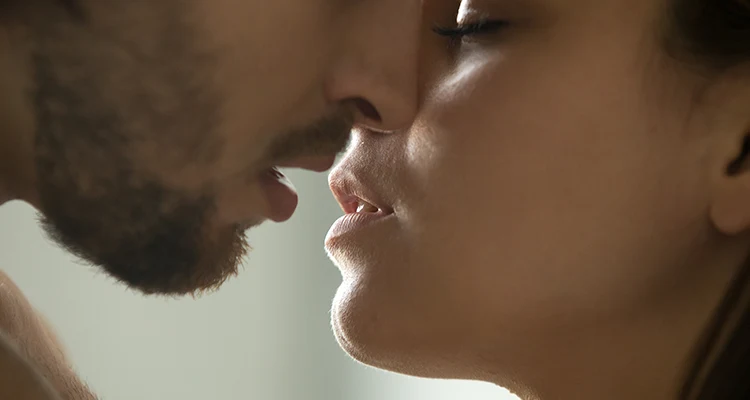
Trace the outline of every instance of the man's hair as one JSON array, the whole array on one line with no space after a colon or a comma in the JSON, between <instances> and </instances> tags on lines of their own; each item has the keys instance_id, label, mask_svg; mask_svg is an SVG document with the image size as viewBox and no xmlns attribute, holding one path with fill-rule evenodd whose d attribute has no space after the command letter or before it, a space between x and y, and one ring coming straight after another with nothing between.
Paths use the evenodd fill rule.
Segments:
<instances>
[{"instance_id":1,"label":"man's hair","mask_svg":"<svg viewBox=\"0 0 750 400\"><path fill-rule=\"evenodd\" d=\"M711 319L695 349L678 397L681 400L750 400L750 258L740 268ZM669 54L681 62L709 77L717 75L729 69L750 67L750 0L668 0L665 41ZM745 140L740 159L727 166L727 174L740 173L742 162L750 149L749 135Z\"/></svg>"}]
</instances>

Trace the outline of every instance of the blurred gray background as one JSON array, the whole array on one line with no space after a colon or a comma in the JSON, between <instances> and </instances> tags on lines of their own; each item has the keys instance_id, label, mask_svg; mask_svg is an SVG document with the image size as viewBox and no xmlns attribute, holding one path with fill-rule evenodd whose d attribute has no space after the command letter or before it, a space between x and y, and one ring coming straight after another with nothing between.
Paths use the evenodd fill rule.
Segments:
<instances>
[{"instance_id":1,"label":"blurred gray background","mask_svg":"<svg viewBox=\"0 0 750 400\"><path fill-rule=\"evenodd\" d=\"M217 292L197 299L187 298L175 300L143 296L128 290L89 267L84 266L49 242L37 226L35 210L21 203L11 203L0 207L0 265L27 295L32 303L53 325L81 376L103 400L225 400L243 399L266 400L424 400L473 399L511 400L516 398L501 389L485 383L427 380L388 373L364 366L350 359L337 345L329 327L329 307L340 280L339 272L325 256L323 241L329 225L342 214L328 189L325 175L298 171L286 171L300 192L300 205L293 219L284 224L266 224L250 232L251 243L254 248L240 276L228 282Z\"/></svg>"}]
</instances>

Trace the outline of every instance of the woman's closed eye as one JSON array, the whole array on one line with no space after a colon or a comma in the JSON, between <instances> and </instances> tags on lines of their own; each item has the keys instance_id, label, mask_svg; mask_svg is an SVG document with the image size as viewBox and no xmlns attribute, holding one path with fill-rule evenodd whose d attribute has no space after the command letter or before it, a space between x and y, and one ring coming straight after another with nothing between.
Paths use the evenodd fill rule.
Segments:
<instances>
[{"instance_id":1,"label":"woman's closed eye","mask_svg":"<svg viewBox=\"0 0 750 400\"><path fill-rule=\"evenodd\" d=\"M469 23L462 23L454 27L445 27L437 26L433 27L433 31L437 34L448 38L452 41L463 41L473 39L479 36L489 35L498 33L509 25L509 22L505 20L480 20L480 21Z\"/></svg>"}]
</instances>

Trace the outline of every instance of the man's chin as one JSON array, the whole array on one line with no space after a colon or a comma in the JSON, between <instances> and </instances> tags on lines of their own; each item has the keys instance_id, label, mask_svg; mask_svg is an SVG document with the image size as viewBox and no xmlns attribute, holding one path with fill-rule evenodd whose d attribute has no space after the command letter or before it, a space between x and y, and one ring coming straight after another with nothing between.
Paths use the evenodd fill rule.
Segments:
<instances>
[{"instance_id":1,"label":"man's chin","mask_svg":"<svg viewBox=\"0 0 750 400\"><path fill-rule=\"evenodd\" d=\"M124 274L121 268L112 269L106 266L103 268L109 276L130 288L146 295L164 295L168 296L197 295L217 290L229 279L237 275L241 259L233 255L215 263L192 265L175 265L155 273L151 271L139 271L135 269Z\"/></svg>"},{"instance_id":2,"label":"man's chin","mask_svg":"<svg viewBox=\"0 0 750 400\"><path fill-rule=\"evenodd\" d=\"M238 228L224 232L211 240L199 240L195 237L185 241L174 240L175 236L157 237L150 237L146 240L131 240L121 237L117 238L111 237L98 240L75 241L68 237L63 237L60 232L47 223L45 229L53 241L86 263L104 271L107 275L124 285L134 290L147 295L162 295L171 296L196 295L216 290L227 280L237 274L248 248L244 232Z\"/></svg>"},{"instance_id":3,"label":"man's chin","mask_svg":"<svg viewBox=\"0 0 750 400\"><path fill-rule=\"evenodd\" d=\"M173 259L160 258L153 260L144 260L140 263L136 261L124 271L121 264L118 269L105 268L108 273L131 288L147 295L166 295L170 296L197 295L217 290L229 279L237 275L239 268L247 251L247 245L243 236L232 238L231 243L227 243L219 248L213 248L209 251L193 251L197 262L191 263L184 262L179 263L180 258L177 254ZM146 269L139 269L137 265L152 266Z\"/></svg>"},{"instance_id":4,"label":"man's chin","mask_svg":"<svg viewBox=\"0 0 750 400\"><path fill-rule=\"evenodd\" d=\"M166 283L164 279L158 280L141 280L137 282L128 281L117 275L109 273L109 275L129 288L145 295L154 296L181 296L190 295L194 296L214 291L220 288L227 279L236 274L236 273L210 277L199 280L185 279L178 275L171 277Z\"/></svg>"}]
</instances>

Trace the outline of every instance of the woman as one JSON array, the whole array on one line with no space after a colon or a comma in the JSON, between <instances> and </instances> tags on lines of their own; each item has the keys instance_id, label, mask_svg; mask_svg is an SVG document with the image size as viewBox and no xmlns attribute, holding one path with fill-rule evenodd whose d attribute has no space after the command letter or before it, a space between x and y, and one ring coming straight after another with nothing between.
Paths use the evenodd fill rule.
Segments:
<instances>
[{"instance_id":1,"label":"woman","mask_svg":"<svg viewBox=\"0 0 750 400\"><path fill-rule=\"evenodd\" d=\"M743 0L463 0L426 0L421 111L409 131L386 132L374 125L357 131L348 154L330 177L332 189L347 214L333 225L325 244L344 278L333 305L333 326L341 346L355 358L370 365L416 376L486 380L509 388L525 399L750 399L750 336L746 262L750 254L750 165L748 158L750 126L750 2Z\"/></svg>"}]
</instances>

